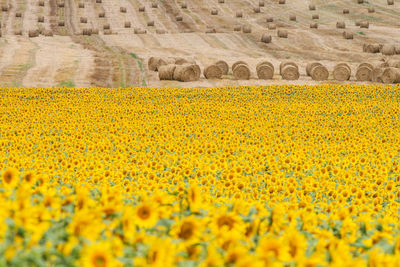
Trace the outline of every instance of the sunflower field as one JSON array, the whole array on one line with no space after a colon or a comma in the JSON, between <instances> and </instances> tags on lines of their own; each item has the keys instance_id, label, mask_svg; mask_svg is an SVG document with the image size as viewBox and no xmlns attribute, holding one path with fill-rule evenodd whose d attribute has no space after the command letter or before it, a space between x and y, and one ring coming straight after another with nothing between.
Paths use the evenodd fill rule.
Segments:
<instances>
[{"instance_id":1,"label":"sunflower field","mask_svg":"<svg viewBox=\"0 0 400 267\"><path fill-rule=\"evenodd\" d=\"M400 197L400 86L354 85L283 86L202 88L185 89L177 88L86 88L72 89L64 88L0 89L0 221L0 266L247 266L400 266L400 228L399 219Z\"/></svg>"}]
</instances>

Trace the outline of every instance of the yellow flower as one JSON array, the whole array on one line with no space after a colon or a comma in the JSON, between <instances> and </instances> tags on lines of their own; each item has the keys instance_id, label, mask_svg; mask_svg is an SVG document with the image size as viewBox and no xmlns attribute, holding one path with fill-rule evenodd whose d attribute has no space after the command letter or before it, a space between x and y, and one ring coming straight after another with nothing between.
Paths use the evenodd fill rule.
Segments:
<instances>
[{"instance_id":1,"label":"yellow flower","mask_svg":"<svg viewBox=\"0 0 400 267\"><path fill-rule=\"evenodd\" d=\"M197 222L201 219L198 219L192 216L188 217L185 217L181 222L177 224L172 228L171 235L177 238L181 239L185 242L187 242L196 241L201 235L203 230L199 222Z\"/></svg>"},{"instance_id":2,"label":"yellow flower","mask_svg":"<svg viewBox=\"0 0 400 267\"><path fill-rule=\"evenodd\" d=\"M116 259L114 257L112 253L111 245L107 242L99 242L83 248L82 253L82 266L85 267L107 267L122 266L122 264L118 263Z\"/></svg>"},{"instance_id":3,"label":"yellow flower","mask_svg":"<svg viewBox=\"0 0 400 267\"><path fill-rule=\"evenodd\" d=\"M200 207L202 206L202 202L201 191L199 187L199 186L193 184L189 187L187 196L189 204L191 211L195 212L199 211Z\"/></svg>"},{"instance_id":4,"label":"yellow flower","mask_svg":"<svg viewBox=\"0 0 400 267\"><path fill-rule=\"evenodd\" d=\"M134 216L132 219L134 220L134 223L140 227L150 228L154 226L157 223L158 219L158 214L157 209L153 204L149 203L142 203L135 207Z\"/></svg>"},{"instance_id":5,"label":"yellow flower","mask_svg":"<svg viewBox=\"0 0 400 267\"><path fill-rule=\"evenodd\" d=\"M281 240L271 237L264 237L260 242L260 243L256 250L257 254L259 257L269 263L272 259L276 259L282 261L286 261L290 259L290 256L288 252L288 247L285 246L281 241Z\"/></svg>"},{"instance_id":6,"label":"yellow flower","mask_svg":"<svg viewBox=\"0 0 400 267\"><path fill-rule=\"evenodd\" d=\"M10 168L3 172L2 177L2 184L4 188L11 189L15 187L19 182L19 177L18 172L17 170L13 168Z\"/></svg>"}]
</instances>

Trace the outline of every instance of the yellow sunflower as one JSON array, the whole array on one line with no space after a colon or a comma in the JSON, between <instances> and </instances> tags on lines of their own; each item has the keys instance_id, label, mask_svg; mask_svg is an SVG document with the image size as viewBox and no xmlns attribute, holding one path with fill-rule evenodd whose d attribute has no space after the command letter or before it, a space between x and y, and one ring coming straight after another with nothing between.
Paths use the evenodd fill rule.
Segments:
<instances>
[{"instance_id":1,"label":"yellow sunflower","mask_svg":"<svg viewBox=\"0 0 400 267\"><path fill-rule=\"evenodd\" d=\"M117 262L112 253L111 245L109 243L105 242L101 242L89 246L84 248L83 250L82 259L82 263L83 267L108 267L121 266L121 264Z\"/></svg>"},{"instance_id":2,"label":"yellow sunflower","mask_svg":"<svg viewBox=\"0 0 400 267\"><path fill-rule=\"evenodd\" d=\"M201 235L201 229L202 229L198 220L199 220L192 216L184 218L180 223L179 223L173 226L173 227L171 231L171 235L182 240L186 242L196 241Z\"/></svg>"},{"instance_id":3,"label":"yellow sunflower","mask_svg":"<svg viewBox=\"0 0 400 267\"><path fill-rule=\"evenodd\" d=\"M194 212L198 212L202 204L201 190L200 190L199 186L192 184L189 189L188 192L187 196L189 204L190 209Z\"/></svg>"},{"instance_id":4,"label":"yellow sunflower","mask_svg":"<svg viewBox=\"0 0 400 267\"><path fill-rule=\"evenodd\" d=\"M141 204L135 207L134 216L134 223L140 227L143 227L148 228L152 227L157 223L158 217L158 213L156 208L153 204L149 203L141 203Z\"/></svg>"},{"instance_id":5,"label":"yellow sunflower","mask_svg":"<svg viewBox=\"0 0 400 267\"><path fill-rule=\"evenodd\" d=\"M4 188L10 189L15 188L19 181L18 182L19 178L18 172L17 170L13 168L8 168L2 175L2 183Z\"/></svg>"}]
</instances>

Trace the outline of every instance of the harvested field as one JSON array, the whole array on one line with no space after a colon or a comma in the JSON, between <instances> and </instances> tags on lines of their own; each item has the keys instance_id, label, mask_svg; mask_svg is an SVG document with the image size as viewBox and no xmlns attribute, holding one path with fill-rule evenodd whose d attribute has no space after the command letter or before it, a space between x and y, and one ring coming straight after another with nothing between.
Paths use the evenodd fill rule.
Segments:
<instances>
[{"instance_id":1,"label":"harvested field","mask_svg":"<svg viewBox=\"0 0 400 267\"><path fill-rule=\"evenodd\" d=\"M357 67L361 62L395 59L400 59L400 55L385 48L391 45L398 46L400 42L400 4L388 5L385 0L369 4L346 0L331 3L320 1L311 3L300 1L286 1L284 5L277 2L256 2L251 5L241 0L220 1L202 0L189 2L166 0L158 3L142 0L107 0L97 1L57 0L45 1L43 7L37 0L1 0L0 4L7 7L7 11L1 12L0 63L0 83L11 87L14 81L21 86L57 86L60 82L58 77L65 77L65 82L71 85L99 85L117 87L149 85L175 87L182 83L174 80L159 80L157 73L146 68L147 60L151 57L191 57L199 66L203 74L204 69L219 60L223 60L230 66L237 61L242 60L248 63L251 73L257 74L256 65L263 60L270 61L276 69L283 60L294 61L299 67L299 79L293 83L317 84L322 82L339 83L358 83L355 73ZM219 79L207 79L202 75L199 80L185 83L185 87L202 87L227 85L270 84L287 83L280 75L274 75L273 79L261 80L254 74L247 80L237 80L231 71ZM306 65L312 61L319 61L330 73L328 81L314 81L307 76ZM336 65L344 60L353 71L351 77L344 81L335 80L332 74ZM20 58L11 56L18 47L20 55L29 54L30 63L23 63L23 71L10 72L8 68L19 63ZM41 34L34 38L29 38L28 33L33 30L39 30ZM97 70L104 69L101 81L95 79ZM73 64L57 65L69 56ZM278 38L277 31L289 33L287 38ZM343 38L343 30L354 37L351 39ZM382 52L376 50L376 45L386 46ZM54 55L55 64L45 58ZM78 75L72 73L83 69L83 73ZM110 62L103 66L97 64L105 61ZM63 72L66 67L75 71ZM364 49L372 44L374 49ZM313 29L309 26L315 24L318 28ZM72 65L80 66L74 69ZM27 72L27 77L21 78ZM177 17L183 18L178 22ZM75 51L71 57L71 50Z\"/></svg>"}]
</instances>

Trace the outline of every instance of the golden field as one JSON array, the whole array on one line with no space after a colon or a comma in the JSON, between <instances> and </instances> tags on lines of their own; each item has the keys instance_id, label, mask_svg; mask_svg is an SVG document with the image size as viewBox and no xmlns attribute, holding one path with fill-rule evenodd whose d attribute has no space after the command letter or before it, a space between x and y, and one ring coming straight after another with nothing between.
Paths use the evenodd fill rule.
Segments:
<instances>
[{"instance_id":1,"label":"golden field","mask_svg":"<svg viewBox=\"0 0 400 267\"><path fill-rule=\"evenodd\" d=\"M0 266L292 266L400 266L399 204L400 106L400 86L351 85L283 86L181 89L144 88L108 89L98 88L0 89L1 182L0 191Z\"/></svg>"}]
</instances>

